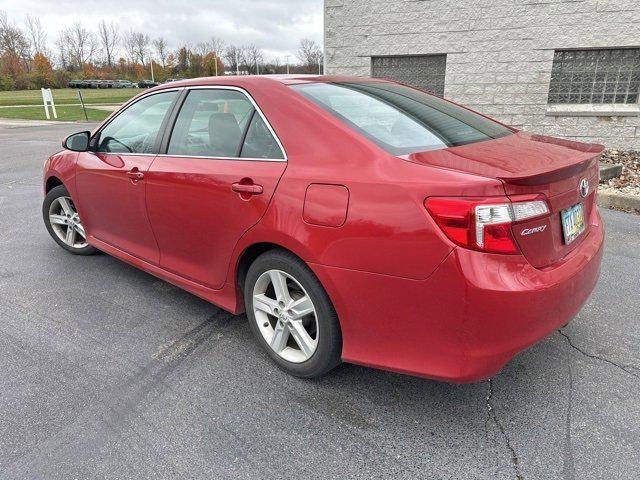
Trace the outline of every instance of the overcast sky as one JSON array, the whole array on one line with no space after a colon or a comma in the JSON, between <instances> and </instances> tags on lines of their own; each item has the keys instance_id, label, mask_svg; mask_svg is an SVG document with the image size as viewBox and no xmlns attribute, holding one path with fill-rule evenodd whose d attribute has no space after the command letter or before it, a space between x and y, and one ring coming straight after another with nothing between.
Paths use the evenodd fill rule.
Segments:
<instances>
[{"instance_id":1,"label":"overcast sky","mask_svg":"<svg viewBox=\"0 0 640 480\"><path fill-rule=\"evenodd\" d=\"M293 63L300 38L310 38L322 45L323 15L323 0L99 0L1 0L0 6L8 15L12 23L22 24L27 14L38 16L48 33L49 46L53 46L59 30L79 20L87 27L97 31L97 24L103 19L116 22L122 31L131 29L147 33L153 38L162 36L166 38L171 48L183 43L195 44L208 39L213 35L238 45L254 43L264 51L267 60L277 57L284 61L284 55L290 55Z\"/></svg>"}]
</instances>

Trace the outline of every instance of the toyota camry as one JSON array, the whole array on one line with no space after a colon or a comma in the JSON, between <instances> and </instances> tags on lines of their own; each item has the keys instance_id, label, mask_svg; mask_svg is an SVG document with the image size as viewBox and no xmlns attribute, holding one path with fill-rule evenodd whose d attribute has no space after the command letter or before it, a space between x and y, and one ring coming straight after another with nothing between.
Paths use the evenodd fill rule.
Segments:
<instances>
[{"instance_id":1,"label":"toyota camry","mask_svg":"<svg viewBox=\"0 0 640 480\"><path fill-rule=\"evenodd\" d=\"M147 90L128 102L93 131L71 134L45 163L43 217L50 237L69 253L83 255L105 252L236 314L245 312L257 341L280 367L298 377L317 377L343 361L454 382L476 381L494 375L516 354L570 321L587 299L598 279L604 232L595 200L602 146L559 139L516 130L476 112L417 89L381 79L308 76L205 78L173 82Z\"/></svg>"}]
</instances>

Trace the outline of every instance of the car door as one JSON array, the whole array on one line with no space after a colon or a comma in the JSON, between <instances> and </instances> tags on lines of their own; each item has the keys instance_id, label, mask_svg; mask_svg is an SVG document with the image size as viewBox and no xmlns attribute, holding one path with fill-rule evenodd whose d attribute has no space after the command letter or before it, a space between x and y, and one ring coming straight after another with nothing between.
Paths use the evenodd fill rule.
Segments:
<instances>
[{"instance_id":1,"label":"car door","mask_svg":"<svg viewBox=\"0 0 640 480\"><path fill-rule=\"evenodd\" d=\"M286 165L285 154L276 136L256 104L246 92L232 87L193 88L187 91L166 145L166 153L158 155L149 169L146 185L149 217L160 249L160 266L187 279L212 288L221 288L224 284L231 255L239 238L262 217Z\"/></svg>"},{"instance_id":2,"label":"car door","mask_svg":"<svg viewBox=\"0 0 640 480\"><path fill-rule=\"evenodd\" d=\"M159 250L152 231L146 210L145 195L145 175L156 154L164 121L178 94L177 90L150 94L138 100L116 116L92 138L92 151L80 153L77 161L76 178L80 214L88 235L146 261L157 265L159 261Z\"/></svg>"}]
</instances>

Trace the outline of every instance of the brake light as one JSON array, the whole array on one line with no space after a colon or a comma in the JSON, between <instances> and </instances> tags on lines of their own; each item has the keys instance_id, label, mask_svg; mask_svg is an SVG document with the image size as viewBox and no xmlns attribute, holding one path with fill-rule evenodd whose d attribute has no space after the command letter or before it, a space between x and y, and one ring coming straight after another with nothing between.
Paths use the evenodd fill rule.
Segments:
<instances>
[{"instance_id":1,"label":"brake light","mask_svg":"<svg viewBox=\"0 0 640 480\"><path fill-rule=\"evenodd\" d=\"M511 225L515 222L548 214L549 210L547 204L544 200L510 201L507 197L466 198L432 197L425 200L425 206L438 225L449 239L458 245L466 248L494 253L517 254L519 251L511 230Z\"/></svg>"}]
</instances>

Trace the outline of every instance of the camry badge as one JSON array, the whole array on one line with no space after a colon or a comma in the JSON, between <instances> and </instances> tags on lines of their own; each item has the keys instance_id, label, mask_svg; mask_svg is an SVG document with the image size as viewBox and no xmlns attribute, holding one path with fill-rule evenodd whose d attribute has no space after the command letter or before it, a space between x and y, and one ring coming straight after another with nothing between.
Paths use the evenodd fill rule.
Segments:
<instances>
[{"instance_id":1,"label":"camry badge","mask_svg":"<svg viewBox=\"0 0 640 480\"><path fill-rule=\"evenodd\" d=\"M546 228L547 225L542 225L537 227L531 228L527 228L521 231L521 236L526 236L537 233L543 232Z\"/></svg>"},{"instance_id":2,"label":"camry badge","mask_svg":"<svg viewBox=\"0 0 640 480\"><path fill-rule=\"evenodd\" d=\"M585 178L583 178L580 182L579 186L579 190L582 197L586 197L589 193L589 181Z\"/></svg>"}]
</instances>

